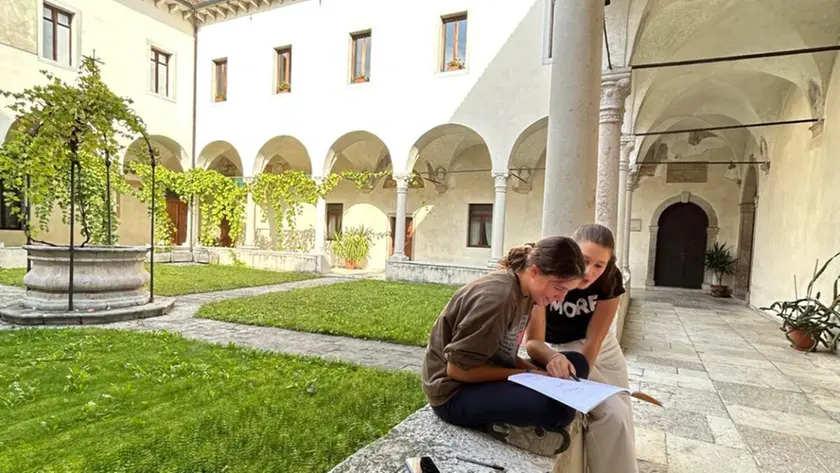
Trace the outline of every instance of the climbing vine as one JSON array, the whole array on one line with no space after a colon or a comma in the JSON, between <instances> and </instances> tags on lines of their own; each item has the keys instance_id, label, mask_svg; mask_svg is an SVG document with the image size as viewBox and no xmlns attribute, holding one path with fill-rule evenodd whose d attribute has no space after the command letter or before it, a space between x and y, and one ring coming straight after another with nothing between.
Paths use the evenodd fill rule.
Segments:
<instances>
[{"instance_id":1,"label":"climbing vine","mask_svg":"<svg viewBox=\"0 0 840 473\"><path fill-rule=\"evenodd\" d=\"M61 209L62 222L68 225L70 218L71 188L71 165L77 177L74 188L76 196L75 217L84 238L82 246L89 243L100 244L117 241L116 194L125 191L127 187L119 172L106 165L106 161L116 163L121 149L120 140L129 141L145 133L145 125L131 108L131 100L115 95L102 80L99 67L91 58L85 57L81 63L79 76L72 85L46 71L42 71L48 82L19 92L0 91L1 95L13 102L8 107L17 114L16 128L0 148L0 174L3 178L11 211L24 222L26 234L32 237L48 230L54 208ZM25 219L23 201L28 201L33 209L32 221ZM111 173L111 197L107 199L105 175ZM27 176L31 184L26 185Z\"/></svg>"},{"instance_id":2,"label":"climbing vine","mask_svg":"<svg viewBox=\"0 0 840 473\"><path fill-rule=\"evenodd\" d=\"M216 246L218 238L217 232L224 221L228 223L230 230L229 234L232 241L236 241L241 237L244 226L248 186L223 175L215 170L193 169L183 172L174 172L161 166L155 168L155 195L151 196L151 166L145 163L131 162L128 167L141 179L141 186L133 192L140 201L149 204L152 198L156 199L155 243L169 243L174 227L166 211L166 194L171 192L178 195L182 201L187 202L191 199L198 203L201 220L201 228L200 241L203 246Z\"/></svg>"}]
</instances>

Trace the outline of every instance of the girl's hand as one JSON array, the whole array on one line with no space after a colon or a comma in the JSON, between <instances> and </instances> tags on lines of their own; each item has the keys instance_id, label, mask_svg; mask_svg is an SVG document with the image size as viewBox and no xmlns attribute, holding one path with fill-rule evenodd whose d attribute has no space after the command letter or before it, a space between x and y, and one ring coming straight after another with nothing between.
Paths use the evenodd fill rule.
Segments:
<instances>
[{"instance_id":1,"label":"girl's hand","mask_svg":"<svg viewBox=\"0 0 840 473\"><path fill-rule=\"evenodd\" d=\"M569 379L572 375L576 375L574 366L563 354L558 352L551 357L547 365L547 370L550 376L566 379Z\"/></svg>"}]
</instances>

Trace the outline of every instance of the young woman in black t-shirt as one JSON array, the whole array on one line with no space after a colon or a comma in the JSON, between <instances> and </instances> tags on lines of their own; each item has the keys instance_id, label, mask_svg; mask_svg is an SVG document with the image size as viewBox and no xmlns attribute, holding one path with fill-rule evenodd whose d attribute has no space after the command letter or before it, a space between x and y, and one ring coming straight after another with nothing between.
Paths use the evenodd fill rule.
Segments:
<instances>
[{"instance_id":1,"label":"young woman in black t-shirt","mask_svg":"<svg viewBox=\"0 0 840 473\"><path fill-rule=\"evenodd\" d=\"M561 352L566 351L578 351L586 357L591 368L589 379L628 388L629 384L626 361L611 326L620 302L620 296L625 293L620 272L615 263L615 242L611 231L602 225L592 224L580 227L573 236L583 252L586 266L585 276L577 290L570 291L562 302L555 302L545 306L535 306L526 333L526 349L532 360L545 367L551 376L567 378L573 373L574 367ZM585 436L589 473L606 473L610 472L637 473L633 419L629 396L620 395L611 397L589 413L589 428Z\"/></svg>"}]
</instances>

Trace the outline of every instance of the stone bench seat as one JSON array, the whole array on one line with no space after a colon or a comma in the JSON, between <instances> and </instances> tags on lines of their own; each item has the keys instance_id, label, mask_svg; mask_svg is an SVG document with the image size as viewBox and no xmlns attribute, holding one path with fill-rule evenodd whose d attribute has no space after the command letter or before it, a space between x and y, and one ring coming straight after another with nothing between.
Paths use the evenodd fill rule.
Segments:
<instances>
[{"instance_id":1,"label":"stone bench seat","mask_svg":"<svg viewBox=\"0 0 840 473\"><path fill-rule=\"evenodd\" d=\"M580 415L568 429L573 434L570 448L556 458L543 457L503 443L484 433L447 424L439 419L427 405L409 417L383 437L360 450L333 469L330 473L405 473L405 459L411 457L428 456L432 457L442 473L468 473L493 472L489 468L459 461L455 457L461 456L505 467L507 473L583 473L583 447Z\"/></svg>"}]
</instances>

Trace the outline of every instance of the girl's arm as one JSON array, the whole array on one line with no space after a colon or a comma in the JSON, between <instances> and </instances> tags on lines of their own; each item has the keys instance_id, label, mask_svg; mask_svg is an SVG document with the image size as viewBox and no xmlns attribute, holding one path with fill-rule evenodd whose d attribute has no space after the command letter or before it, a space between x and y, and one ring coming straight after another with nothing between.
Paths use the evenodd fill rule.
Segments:
<instances>
[{"instance_id":1,"label":"girl's arm","mask_svg":"<svg viewBox=\"0 0 840 473\"><path fill-rule=\"evenodd\" d=\"M599 300L596 305L595 310L588 326L587 331L586 340L582 349L583 354L589 362L590 366L594 366L601 348L602 343L607 334L616 314L620 301L620 296L615 298L604 300Z\"/></svg>"},{"instance_id":2,"label":"girl's arm","mask_svg":"<svg viewBox=\"0 0 840 473\"><path fill-rule=\"evenodd\" d=\"M451 362L447 362L447 376L457 381L468 383L475 383L499 381L504 381L513 375L529 372L534 370L519 368L512 369L488 365L487 364L465 370L460 368Z\"/></svg>"},{"instance_id":3,"label":"girl's arm","mask_svg":"<svg viewBox=\"0 0 840 473\"><path fill-rule=\"evenodd\" d=\"M526 351L530 357L541 364L546 365L551 358L556 352L545 343L546 320L546 311L544 306L535 305L532 310L530 320L526 330Z\"/></svg>"}]
</instances>

